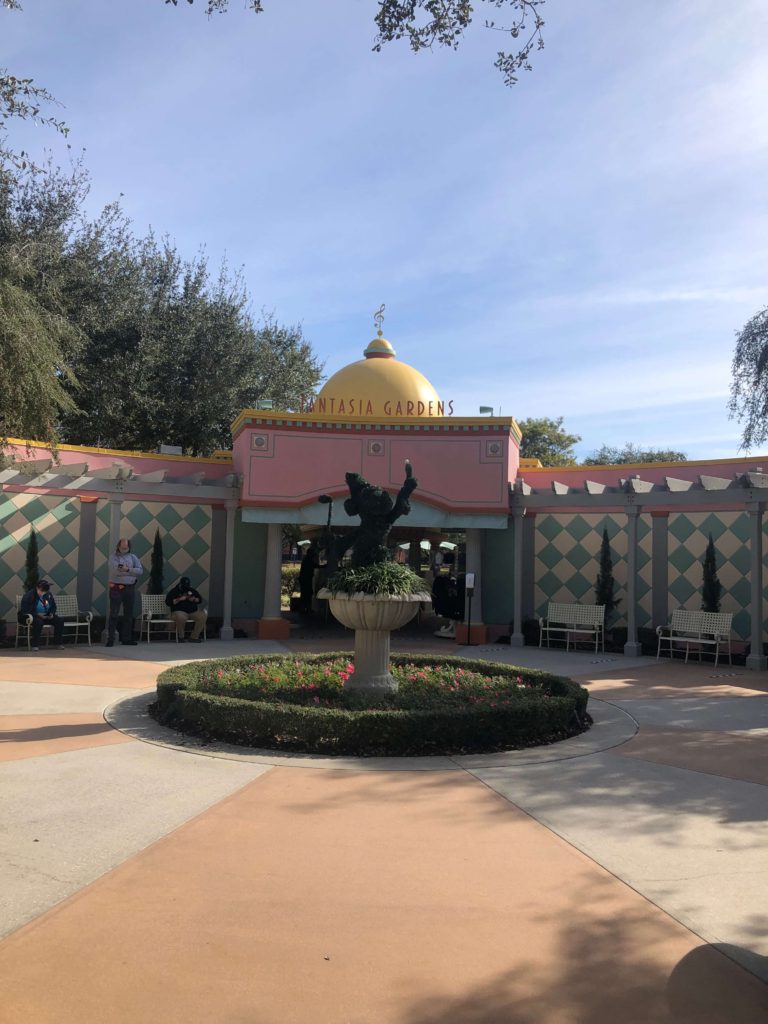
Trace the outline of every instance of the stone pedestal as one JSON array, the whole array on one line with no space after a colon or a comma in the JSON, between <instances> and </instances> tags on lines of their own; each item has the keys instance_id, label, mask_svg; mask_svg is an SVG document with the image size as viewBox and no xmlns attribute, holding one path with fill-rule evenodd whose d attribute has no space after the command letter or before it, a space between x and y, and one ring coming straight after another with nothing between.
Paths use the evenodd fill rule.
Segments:
<instances>
[{"instance_id":1,"label":"stone pedestal","mask_svg":"<svg viewBox=\"0 0 768 1024\"><path fill-rule=\"evenodd\" d=\"M347 627L355 630L354 672L345 684L345 688L372 692L393 691L397 689L397 683L389 671L390 643L390 631L402 626L415 616L421 603L431 601L430 595L425 593L391 597L379 595L357 594L334 594L325 588L317 593L317 598L328 600L330 609L335 618Z\"/></svg>"}]
</instances>

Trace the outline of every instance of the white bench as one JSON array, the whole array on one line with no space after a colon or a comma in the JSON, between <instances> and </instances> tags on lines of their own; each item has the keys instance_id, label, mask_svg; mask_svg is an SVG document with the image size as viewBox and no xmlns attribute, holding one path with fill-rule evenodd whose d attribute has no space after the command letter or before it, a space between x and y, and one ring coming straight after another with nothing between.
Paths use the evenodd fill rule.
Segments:
<instances>
[{"instance_id":1,"label":"white bench","mask_svg":"<svg viewBox=\"0 0 768 1024\"><path fill-rule=\"evenodd\" d=\"M79 610L76 596L64 594L52 594L56 604L56 615L64 620L63 629L63 636L73 635L76 644L82 633L85 637L91 647L91 623L93 616L92 612L83 612ZM19 639L25 640L29 649L31 649L33 615L27 614L24 622L18 622L22 596L16 595L17 624L15 646L18 647ZM49 637L48 630L53 630L52 623L45 623L40 637L45 636L47 645Z\"/></svg>"},{"instance_id":2,"label":"white bench","mask_svg":"<svg viewBox=\"0 0 768 1024\"><path fill-rule=\"evenodd\" d=\"M566 640L566 650L569 650L571 639L576 643L580 635L587 635L590 639L594 638L595 652L599 648L604 652L604 628L605 606L570 604L549 602L546 617L539 617L540 635L539 647L542 647L544 640L549 648L551 638Z\"/></svg>"},{"instance_id":3,"label":"white bench","mask_svg":"<svg viewBox=\"0 0 768 1024\"><path fill-rule=\"evenodd\" d=\"M718 664L721 647L728 653L728 663L732 665L731 654L731 639L732 613L716 613L678 609L672 611L669 624L665 626L658 626L656 631L658 637L657 662L663 650L672 658L676 650L685 650L685 663L692 649L697 652L699 662L702 654L713 653L715 658L714 665Z\"/></svg>"},{"instance_id":4,"label":"white bench","mask_svg":"<svg viewBox=\"0 0 768 1024\"><path fill-rule=\"evenodd\" d=\"M152 634L164 633L169 640L171 632L178 643L178 636L176 632L176 625L171 616L171 609L167 606L163 595L153 595L141 594L141 600L142 604L141 611L140 640L146 635L147 643L151 642ZM204 628L201 633L202 639L206 641L206 629ZM186 622L193 621L190 615ZM205 610L201 604L201 610Z\"/></svg>"}]
</instances>

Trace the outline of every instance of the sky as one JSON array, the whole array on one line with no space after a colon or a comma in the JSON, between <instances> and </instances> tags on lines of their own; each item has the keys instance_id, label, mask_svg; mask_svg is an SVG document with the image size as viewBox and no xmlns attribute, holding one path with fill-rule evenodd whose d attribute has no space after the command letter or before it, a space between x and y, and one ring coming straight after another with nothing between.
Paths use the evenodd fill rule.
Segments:
<instances>
[{"instance_id":1,"label":"sky","mask_svg":"<svg viewBox=\"0 0 768 1024\"><path fill-rule=\"evenodd\" d=\"M513 88L506 88L492 61L507 38L483 28L484 5L459 49L414 53L401 41L374 53L376 0L265 0L262 15L233 0L228 14L206 18L203 0L174 7L157 0L25 0L22 13L0 9L0 65L47 87L61 101L70 149L47 128L14 124L8 142L37 154L47 147L61 163L81 151L92 178L90 212L119 197L138 233L168 234L189 258L204 246L212 266L241 267L256 314L265 309L285 324L299 323L329 375L357 358L374 335L373 312L386 303L385 333L401 360L420 369L459 416L476 416L481 405L515 418L562 417L581 458L605 444L679 449L695 460L740 455L740 424L727 413L735 334L768 300L768 4L763 0L643 0L547 0L543 50Z\"/></svg>"}]
</instances>

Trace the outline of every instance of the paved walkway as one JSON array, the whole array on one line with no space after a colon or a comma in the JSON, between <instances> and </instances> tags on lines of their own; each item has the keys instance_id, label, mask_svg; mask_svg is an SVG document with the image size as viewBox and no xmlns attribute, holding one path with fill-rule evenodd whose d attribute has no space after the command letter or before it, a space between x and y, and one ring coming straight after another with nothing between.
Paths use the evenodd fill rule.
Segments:
<instances>
[{"instance_id":1,"label":"paved walkway","mask_svg":"<svg viewBox=\"0 0 768 1024\"><path fill-rule=\"evenodd\" d=\"M175 645L39 653L0 652L0 1011L8 1024L101 1024L105 1021L210 1024L752 1024L768 1019L768 754L768 676L739 670L493 646L471 649L470 655L556 669L589 685L596 725L586 736L535 751L469 758L356 761L280 756L184 741L148 720L144 707L157 673L177 658L286 649L277 644L240 641L179 648ZM414 649L457 650L451 645L411 640ZM304 639L290 649L322 647L322 638Z\"/></svg>"}]
</instances>

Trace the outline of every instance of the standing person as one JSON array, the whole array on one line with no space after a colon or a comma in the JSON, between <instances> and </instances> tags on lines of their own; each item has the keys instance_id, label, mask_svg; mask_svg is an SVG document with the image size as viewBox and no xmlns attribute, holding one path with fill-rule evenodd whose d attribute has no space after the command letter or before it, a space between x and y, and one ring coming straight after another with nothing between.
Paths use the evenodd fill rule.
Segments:
<instances>
[{"instance_id":1,"label":"standing person","mask_svg":"<svg viewBox=\"0 0 768 1024\"><path fill-rule=\"evenodd\" d=\"M19 623L24 624L28 615L32 615L32 651L38 651L43 626L49 624L53 626L54 632L54 642L59 650L64 650L63 635L64 620L56 614L56 603L50 591L50 583L44 579L39 581L35 587L26 592L21 601L18 616Z\"/></svg>"},{"instance_id":2,"label":"standing person","mask_svg":"<svg viewBox=\"0 0 768 1024\"><path fill-rule=\"evenodd\" d=\"M299 572L300 608L301 614L309 614L312 609L313 588L315 571L318 566L318 550L314 540L308 547L302 559Z\"/></svg>"},{"instance_id":3,"label":"standing person","mask_svg":"<svg viewBox=\"0 0 768 1024\"><path fill-rule=\"evenodd\" d=\"M116 625L122 608L122 627L120 631L121 642L125 645L136 645L133 636L134 608L136 583L143 570L140 560L132 554L130 541L121 538L109 560L109 614L107 647L113 647Z\"/></svg>"},{"instance_id":4,"label":"standing person","mask_svg":"<svg viewBox=\"0 0 768 1024\"><path fill-rule=\"evenodd\" d=\"M184 642L184 632L187 619L192 617L193 623L193 630L189 641L197 643L202 642L202 632L206 626L207 612L202 606L202 597L196 589L192 588L188 577L183 576L175 587L170 590L166 596L165 602L171 611L171 617L175 623L177 642Z\"/></svg>"}]
</instances>

